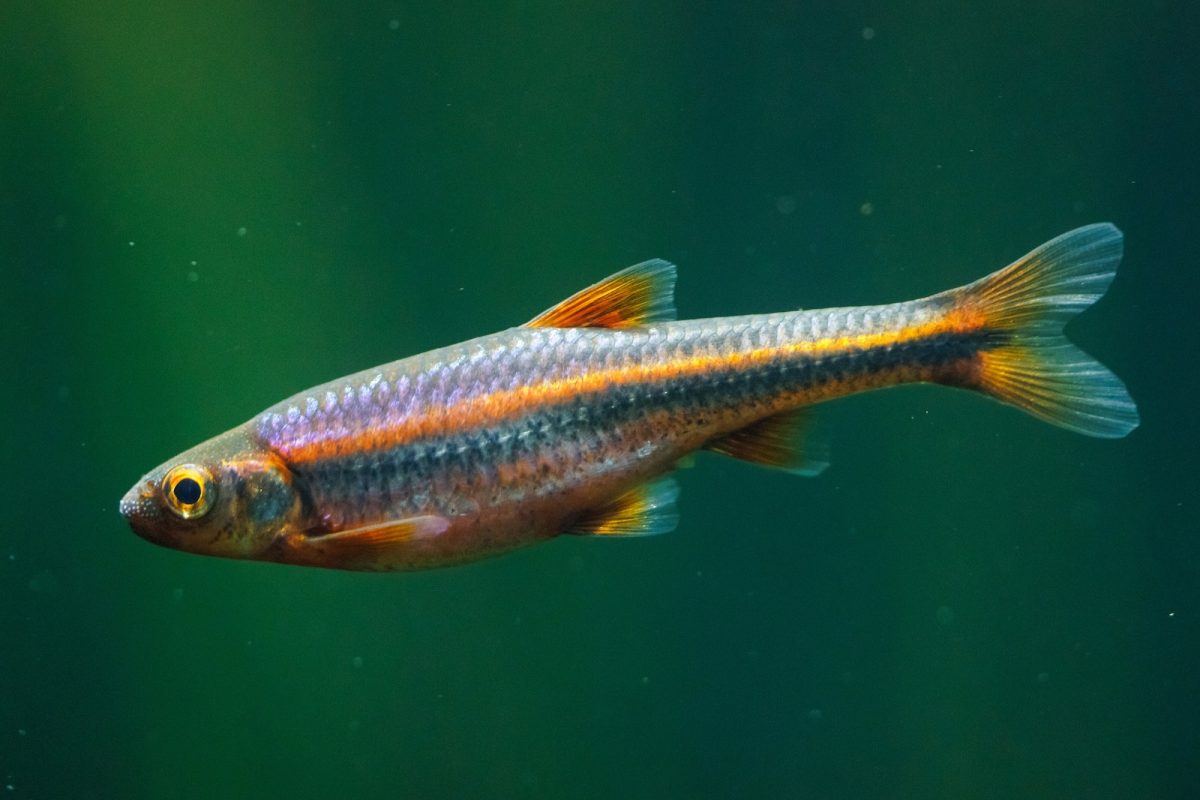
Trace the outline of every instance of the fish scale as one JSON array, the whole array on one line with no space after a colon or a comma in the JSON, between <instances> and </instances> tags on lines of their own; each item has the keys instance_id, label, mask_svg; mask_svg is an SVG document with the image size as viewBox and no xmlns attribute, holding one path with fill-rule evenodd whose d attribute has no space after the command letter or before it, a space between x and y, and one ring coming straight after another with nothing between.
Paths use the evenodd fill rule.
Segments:
<instances>
[{"instance_id":1,"label":"fish scale","mask_svg":"<svg viewBox=\"0 0 1200 800\"><path fill-rule=\"evenodd\" d=\"M822 338L849 338L881 332L883 325L906 325L929 317L922 303L910 303L876 309L839 309L659 324L640 331L596 329L515 329L381 367L286 400L263 415L258 429L265 445L284 455L305 482L317 513L336 528L393 516L496 506L490 478L499 471L502 498L526 495L515 481L536 481L556 492L567 492L582 480L597 480L597 470L572 475L566 467L588 452L618 473L646 443L638 440L638 421L656 412L669 411L654 438L655 448L674 460L704 442L745 425L808 392L820 399L827 386L863 372L882 385L888 381L888 366L918 366L923 352L934 365L946 360L940 352L950 344L930 340L903 348L862 349L849 344L826 356L784 347L809 341L813 330ZM527 402L499 415L485 415L468 427L461 426L451 411L469 399L480 402L512 386L547 387L586 376L625 374L644 364L656 365L655 374L547 404L537 391L528 392ZM410 440L398 433L412 417L438 408L441 421ZM723 362L719 369L681 377L679 373L698 356ZM498 469L521 462L546 465L551 473ZM339 396L343 399L333 408L319 408L318 395ZM738 358L739 354L774 350L764 362ZM305 453L316 447L333 454L310 460ZM333 425L315 425L315 414L334 419ZM372 450L373 442L397 440L397 444ZM697 423L696 409L716 412Z\"/></svg>"}]
</instances>

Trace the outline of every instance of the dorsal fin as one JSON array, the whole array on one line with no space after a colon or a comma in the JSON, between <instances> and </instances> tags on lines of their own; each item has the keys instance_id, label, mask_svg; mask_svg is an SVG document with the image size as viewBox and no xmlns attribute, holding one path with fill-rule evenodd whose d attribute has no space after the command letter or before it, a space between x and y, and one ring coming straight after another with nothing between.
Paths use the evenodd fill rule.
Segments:
<instances>
[{"instance_id":1,"label":"dorsal fin","mask_svg":"<svg viewBox=\"0 0 1200 800\"><path fill-rule=\"evenodd\" d=\"M670 321L676 318L673 295L676 279L675 265L660 259L654 259L626 268L580 291L542 313L527 323L525 327L547 327L570 328L585 327L624 328L635 327L658 321Z\"/></svg>"},{"instance_id":2,"label":"dorsal fin","mask_svg":"<svg viewBox=\"0 0 1200 800\"><path fill-rule=\"evenodd\" d=\"M678 519L675 503L679 491L676 482L669 476L638 486L580 518L567 532L576 535L623 536L645 536L666 533L677 527Z\"/></svg>"},{"instance_id":3,"label":"dorsal fin","mask_svg":"<svg viewBox=\"0 0 1200 800\"><path fill-rule=\"evenodd\" d=\"M811 425L811 416L806 409L796 409L767 417L706 444L706 449L752 463L807 476L816 476L828 466L826 448L820 445L814 446L808 442Z\"/></svg>"}]
</instances>

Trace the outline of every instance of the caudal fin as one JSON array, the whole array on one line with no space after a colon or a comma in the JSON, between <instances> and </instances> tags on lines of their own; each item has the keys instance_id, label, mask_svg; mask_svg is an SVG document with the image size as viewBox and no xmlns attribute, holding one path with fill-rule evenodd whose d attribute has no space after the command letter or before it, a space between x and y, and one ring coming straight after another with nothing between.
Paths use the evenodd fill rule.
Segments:
<instances>
[{"instance_id":1,"label":"caudal fin","mask_svg":"<svg viewBox=\"0 0 1200 800\"><path fill-rule=\"evenodd\" d=\"M1078 228L1052 239L1005 268L954 292L959 309L981 316L984 328L996 334L997 347L981 350L973 387L1050 423L1085 435L1107 438L1122 438L1140 424L1136 406L1119 377L1068 341L1062 330L1067 321L1099 299L1109 287L1123 253L1123 235L1113 224L1101 223Z\"/></svg>"}]
</instances>

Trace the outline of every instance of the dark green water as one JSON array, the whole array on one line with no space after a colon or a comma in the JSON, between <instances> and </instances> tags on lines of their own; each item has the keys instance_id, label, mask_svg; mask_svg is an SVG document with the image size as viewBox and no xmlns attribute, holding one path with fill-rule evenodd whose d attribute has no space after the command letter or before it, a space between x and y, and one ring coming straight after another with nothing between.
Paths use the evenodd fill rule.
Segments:
<instances>
[{"instance_id":1,"label":"dark green water","mask_svg":"<svg viewBox=\"0 0 1200 800\"><path fill-rule=\"evenodd\" d=\"M1198 80L1195 3L1007 3L991 11L940 4L812 3L738 6L497 3L453 13L394 3L269 5L222 0L204 4L11 4L0 12L0 344L5 373L0 542L0 798L443 797L1185 798L1199 796L1200 559L1196 454ZM115 501L144 470L295 391L338 375L516 323L609 271L657 255L680 264L680 314L702 316L909 299L978 277L1069 227L1107 219L1127 232L1127 258L1109 296L1071 327L1074 338L1127 379L1144 425L1125 441L1089 441L966 394L920 387L847 400L825 409L834 466L807 481L708 456L682 474L681 529L650 541L563 540L478 565L411 575L357 575L210 559L154 548L124 529Z\"/></svg>"}]
</instances>

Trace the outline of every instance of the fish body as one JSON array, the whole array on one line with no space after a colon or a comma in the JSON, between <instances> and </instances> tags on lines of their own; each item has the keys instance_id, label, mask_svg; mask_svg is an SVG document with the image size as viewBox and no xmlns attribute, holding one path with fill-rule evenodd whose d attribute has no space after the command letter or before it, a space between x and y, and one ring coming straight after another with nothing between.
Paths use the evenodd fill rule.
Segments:
<instances>
[{"instance_id":1,"label":"fish body","mask_svg":"<svg viewBox=\"0 0 1200 800\"><path fill-rule=\"evenodd\" d=\"M344 569L383 570L435 567L482 558L569 533L608 536L657 534L675 527L676 485L669 475L679 461L700 448L803 474L819 473L824 461L804 443L809 406L858 391L924 381L983 392L1058 425L1094 436L1121 437L1138 425L1136 409L1118 378L1061 336L1062 323L1103 294L1121 257L1121 234L1105 223L1071 231L981 281L919 300L895 304L680 321L673 319L674 267L665 261L644 262L584 290L524 325L394 362L309 389L148 473L122 500L121 510L137 533L160 544L201 553Z\"/></svg>"}]
</instances>

